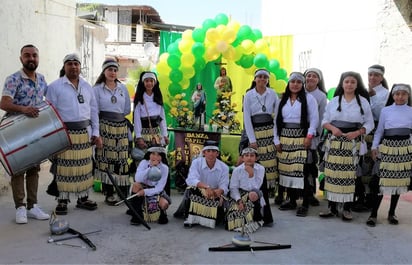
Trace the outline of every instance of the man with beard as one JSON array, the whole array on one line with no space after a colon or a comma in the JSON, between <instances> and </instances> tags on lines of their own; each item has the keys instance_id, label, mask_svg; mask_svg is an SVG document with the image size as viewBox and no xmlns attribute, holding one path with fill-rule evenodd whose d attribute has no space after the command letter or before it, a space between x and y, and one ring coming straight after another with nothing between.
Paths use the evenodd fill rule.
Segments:
<instances>
[{"instance_id":1,"label":"man with beard","mask_svg":"<svg viewBox=\"0 0 412 265\"><path fill-rule=\"evenodd\" d=\"M72 144L70 148L54 157L52 169L57 185L59 191L58 202L56 209L56 214L65 215L68 211L67 205L70 200L70 193L78 198L76 207L88 210L95 210L97 206L96 202L92 201L88 198L89 193L93 185L93 165L92 158L93 154L92 145L96 145L97 149L102 147L102 140L99 135L99 122L97 102L92 87L84 79L80 77L80 57L73 53L65 56L63 60L64 65L60 73L60 78L50 84L47 89L46 98L56 109L65 124L71 139Z\"/></svg>"},{"instance_id":2,"label":"man with beard","mask_svg":"<svg viewBox=\"0 0 412 265\"><path fill-rule=\"evenodd\" d=\"M39 116L39 110L36 106L44 100L44 92L47 87L47 84L43 75L36 72L39 61L39 50L33 45L29 44L22 47L20 53L20 60L22 64L22 69L7 77L4 86L0 103L0 108L6 112L6 116L17 114L24 114L31 118L35 118ZM27 223L27 217L41 220L47 220L50 216L43 212L37 204L37 196L40 165L37 165L21 173L11 176L11 182L13 197L16 209L16 223L21 224ZM24 203L25 193L25 177L26 179L27 203Z\"/></svg>"}]
</instances>

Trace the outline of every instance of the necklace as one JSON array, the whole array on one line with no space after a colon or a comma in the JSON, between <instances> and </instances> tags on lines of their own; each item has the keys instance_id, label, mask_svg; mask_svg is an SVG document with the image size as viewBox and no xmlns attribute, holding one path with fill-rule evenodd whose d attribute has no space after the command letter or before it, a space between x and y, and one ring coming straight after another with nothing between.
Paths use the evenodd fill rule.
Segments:
<instances>
[{"instance_id":1,"label":"necklace","mask_svg":"<svg viewBox=\"0 0 412 265\"><path fill-rule=\"evenodd\" d=\"M257 95L256 98L259 103L262 107L261 110L262 108L262 112L266 112L266 108L265 104L266 100L266 96L265 94L263 105L261 102L258 97Z\"/></svg>"}]
</instances>

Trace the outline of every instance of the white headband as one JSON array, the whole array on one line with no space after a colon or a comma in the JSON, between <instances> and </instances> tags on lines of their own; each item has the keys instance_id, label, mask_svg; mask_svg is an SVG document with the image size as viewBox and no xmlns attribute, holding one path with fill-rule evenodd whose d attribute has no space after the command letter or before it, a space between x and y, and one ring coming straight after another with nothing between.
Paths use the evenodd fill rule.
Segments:
<instances>
[{"instance_id":1,"label":"white headband","mask_svg":"<svg viewBox=\"0 0 412 265\"><path fill-rule=\"evenodd\" d=\"M400 91L406 91L410 96L411 92L411 88L410 85L406 84L396 84L392 89L392 95L396 94L395 93L395 92Z\"/></svg>"},{"instance_id":2,"label":"white headband","mask_svg":"<svg viewBox=\"0 0 412 265\"><path fill-rule=\"evenodd\" d=\"M256 77L260 75L264 75L268 77L270 77L270 75L268 71L264 69L260 69L256 71L254 77Z\"/></svg>"},{"instance_id":3,"label":"white headband","mask_svg":"<svg viewBox=\"0 0 412 265\"><path fill-rule=\"evenodd\" d=\"M202 150L202 152L208 150L214 150L219 151L219 148L217 146L207 145L209 146L204 146Z\"/></svg>"},{"instance_id":4,"label":"white headband","mask_svg":"<svg viewBox=\"0 0 412 265\"><path fill-rule=\"evenodd\" d=\"M305 81L305 77L303 76L304 75L298 72L292 72L290 76L289 77L289 81L296 80L300 80L303 84Z\"/></svg>"},{"instance_id":5,"label":"white headband","mask_svg":"<svg viewBox=\"0 0 412 265\"><path fill-rule=\"evenodd\" d=\"M158 153L162 153L166 154L166 149L162 147L154 146L156 147L151 147L146 151L151 153L154 152Z\"/></svg>"},{"instance_id":6,"label":"white headband","mask_svg":"<svg viewBox=\"0 0 412 265\"><path fill-rule=\"evenodd\" d=\"M244 155L249 153L253 153L257 154L257 150L253 148L249 147L246 147L248 148L243 149L241 153L241 155Z\"/></svg>"},{"instance_id":7,"label":"white headband","mask_svg":"<svg viewBox=\"0 0 412 265\"><path fill-rule=\"evenodd\" d=\"M368 67L368 73L377 73L383 75L384 75L384 71L383 73L382 69L370 67L369 69Z\"/></svg>"},{"instance_id":8,"label":"white headband","mask_svg":"<svg viewBox=\"0 0 412 265\"><path fill-rule=\"evenodd\" d=\"M157 81L155 74L151 72L149 72L145 73L142 77L142 81L143 81L148 78L155 79L153 80Z\"/></svg>"},{"instance_id":9,"label":"white headband","mask_svg":"<svg viewBox=\"0 0 412 265\"><path fill-rule=\"evenodd\" d=\"M114 67L118 68L119 66L119 65L116 61L110 60L107 61L106 60L102 66L102 69L103 71L109 67Z\"/></svg>"}]
</instances>

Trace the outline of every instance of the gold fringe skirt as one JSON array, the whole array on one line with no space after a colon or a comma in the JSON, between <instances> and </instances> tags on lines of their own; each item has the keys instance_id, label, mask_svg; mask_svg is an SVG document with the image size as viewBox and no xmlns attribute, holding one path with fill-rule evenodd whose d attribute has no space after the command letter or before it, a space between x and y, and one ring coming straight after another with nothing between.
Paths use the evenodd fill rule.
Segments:
<instances>
[{"instance_id":1,"label":"gold fringe skirt","mask_svg":"<svg viewBox=\"0 0 412 265\"><path fill-rule=\"evenodd\" d=\"M330 148L327 155L325 155L325 167L324 171L325 177L325 191L327 191L327 198L329 201L340 202L352 202L355 190L356 170L356 166L358 163L358 159L353 150L359 150L360 143L351 141L342 136L337 137L329 137L326 143Z\"/></svg>"},{"instance_id":2,"label":"gold fringe skirt","mask_svg":"<svg viewBox=\"0 0 412 265\"><path fill-rule=\"evenodd\" d=\"M129 148L128 129L126 121L119 122L109 121L104 119L100 119L100 133L103 143L103 149L96 149L96 165L95 178L100 180L104 183L108 184L112 184L107 175L106 170L109 169L115 179L117 185L122 186L126 186L130 185L129 180L129 165L128 161L129 157Z\"/></svg>"},{"instance_id":3,"label":"gold fringe skirt","mask_svg":"<svg viewBox=\"0 0 412 265\"><path fill-rule=\"evenodd\" d=\"M258 147L259 163L265 167L265 171L267 182L268 188L272 188L276 187L276 181L278 178L277 164L276 157L276 151L273 139L274 132L273 131L273 124L267 124L269 125L258 126L254 127L255 134L256 140Z\"/></svg>"},{"instance_id":4,"label":"gold fringe skirt","mask_svg":"<svg viewBox=\"0 0 412 265\"><path fill-rule=\"evenodd\" d=\"M59 192L60 192L60 199L68 199L69 193L75 193L78 197L82 197L88 195L88 191L92 188L94 182L92 173L93 169L92 156L92 148L87 130L88 129L81 129L79 130L68 130L68 131L72 144L70 148L62 153L58 154L55 159L57 168L56 169L56 180Z\"/></svg>"},{"instance_id":5,"label":"gold fringe skirt","mask_svg":"<svg viewBox=\"0 0 412 265\"><path fill-rule=\"evenodd\" d=\"M381 160L379 170L379 175L380 179L379 183L381 192L385 194L399 194L407 192L407 188L410 183L412 175L412 144L410 139L399 140L393 139L384 139L379 147L379 151L381 155Z\"/></svg>"},{"instance_id":6,"label":"gold fringe skirt","mask_svg":"<svg viewBox=\"0 0 412 265\"><path fill-rule=\"evenodd\" d=\"M260 226L253 220L254 212L254 204L248 198L249 193L245 191L241 191L241 198L243 202L245 207L243 211L239 211L238 205L236 201L230 198L228 210L226 216L226 221L227 229L230 231L237 229L241 229L245 225L245 230L249 233L256 231Z\"/></svg>"},{"instance_id":7,"label":"gold fringe skirt","mask_svg":"<svg viewBox=\"0 0 412 265\"><path fill-rule=\"evenodd\" d=\"M307 151L304 147L304 140L305 138L303 129L295 128L282 128L280 138L280 142L282 146L282 153L277 153L279 176L280 174L280 180L279 184L282 186L291 188L304 189L304 165L306 161L307 157Z\"/></svg>"},{"instance_id":8,"label":"gold fringe skirt","mask_svg":"<svg viewBox=\"0 0 412 265\"><path fill-rule=\"evenodd\" d=\"M188 187L190 193L189 200L190 198L189 215L187 221L192 224L199 224L206 227L215 228L218 212L218 208L220 203L220 199L207 199L205 196L205 190L195 187Z\"/></svg>"}]
</instances>

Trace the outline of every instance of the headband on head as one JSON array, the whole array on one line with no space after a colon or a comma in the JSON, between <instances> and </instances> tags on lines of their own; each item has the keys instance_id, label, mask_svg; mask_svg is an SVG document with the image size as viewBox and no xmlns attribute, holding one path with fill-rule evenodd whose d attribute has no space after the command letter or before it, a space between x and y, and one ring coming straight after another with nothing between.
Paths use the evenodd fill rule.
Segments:
<instances>
[{"instance_id":1,"label":"headband on head","mask_svg":"<svg viewBox=\"0 0 412 265\"><path fill-rule=\"evenodd\" d=\"M244 155L250 153L255 153L257 156L257 150L253 148L249 147L248 147L244 149L243 149L241 153L241 155Z\"/></svg>"},{"instance_id":2,"label":"headband on head","mask_svg":"<svg viewBox=\"0 0 412 265\"><path fill-rule=\"evenodd\" d=\"M411 92L411 88L410 85L406 84L395 84L392 89L392 90L391 94L393 95L396 93L394 92L401 91L406 91L410 96Z\"/></svg>"},{"instance_id":3,"label":"headband on head","mask_svg":"<svg viewBox=\"0 0 412 265\"><path fill-rule=\"evenodd\" d=\"M114 67L119 68L119 64L113 59L108 59L106 60L105 60L102 66L102 71L104 71L108 68L110 67Z\"/></svg>"},{"instance_id":4,"label":"headband on head","mask_svg":"<svg viewBox=\"0 0 412 265\"><path fill-rule=\"evenodd\" d=\"M166 154L166 149L162 147L158 146L153 146L155 147L151 147L147 149L147 152L151 152L149 153L155 152L160 154L161 153Z\"/></svg>"},{"instance_id":5,"label":"headband on head","mask_svg":"<svg viewBox=\"0 0 412 265\"><path fill-rule=\"evenodd\" d=\"M218 142L211 140L207 140L204 144L204 146L202 150L202 152L208 150L214 150L219 151Z\"/></svg>"},{"instance_id":6,"label":"headband on head","mask_svg":"<svg viewBox=\"0 0 412 265\"><path fill-rule=\"evenodd\" d=\"M72 54L68 54L64 57L63 62L64 64L69 61L77 61L80 65L81 61L80 63L80 58L78 54L74 53L70 53Z\"/></svg>"},{"instance_id":7,"label":"headband on head","mask_svg":"<svg viewBox=\"0 0 412 265\"><path fill-rule=\"evenodd\" d=\"M289 81L298 80L299 80L303 83L305 82L305 78L302 73L298 72L292 72L289 77Z\"/></svg>"},{"instance_id":8,"label":"headband on head","mask_svg":"<svg viewBox=\"0 0 412 265\"><path fill-rule=\"evenodd\" d=\"M385 68L383 66L379 65L374 65L368 68L368 73L377 73L383 75L384 75L385 71Z\"/></svg>"},{"instance_id":9,"label":"headband on head","mask_svg":"<svg viewBox=\"0 0 412 265\"><path fill-rule=\"evenodd\" d=\"M142 80L143 81L148 78L150 78L154 80L155 80L155 82L157 81L156 76L153 72L148 72L144 74L143 73Z\"/></svg>"},{"instance_id":10,"label":"headband on head","mask_svg":"<svg viewBox=\"0 0 412 265\"><path fill-rule=\"evenodd\" d=\"M319 80L319 81L323 79L323 76L321 70L317 68L311 68L307 69L304 73L304 77L306 78L308 74L308 73L312 72L314 73L318 76Z\"/></svg>"},{"instance_id":11,"label":"headband on head","mask_svg":"<svg viewBox=\"0 0 412 265\"><path fill-rule=\"evenodd\" d=\"M256 77L260 75L264 75L268 77L270 77L270 76L269 72L265 69L259 69L255 72L254 77Z\"/></svg>"}]
</instances>

